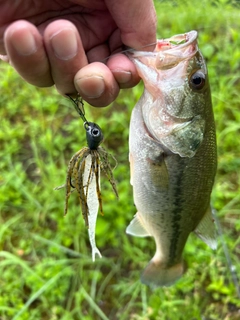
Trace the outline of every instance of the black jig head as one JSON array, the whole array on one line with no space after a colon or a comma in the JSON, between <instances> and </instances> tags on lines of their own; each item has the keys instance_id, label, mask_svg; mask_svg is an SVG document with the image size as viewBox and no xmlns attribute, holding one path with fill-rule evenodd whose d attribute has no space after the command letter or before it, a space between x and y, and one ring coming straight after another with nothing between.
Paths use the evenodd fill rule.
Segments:
<instances>
[{"instance_id":1,"label":"black jig head","mask_svg":"<svg viewBox=\"0 0 240 320\"><path fill-rule=\"evenodd\" d=\"M86 131L86 136L87 142L89 149L94 150L96 150L103 140L104 136L101 129L96 123L90 122L85 122L84 127Z\"/></svg>"},{"instance_id":2,"label":"black jig head","mask_svg":"<svg viewBox=\"0 0 240 320\"><path fill-rule=\"evenodd\" d=\"M73 99L70 95L67 95L71 100L73 103L76 110L84 122L84 127L86 131L86 137L88 146L90 150L96 150L103 140L104 137L101 129L97 124L92 122L88 122L85 116L84 105L83 100L80 98Z\"/></svg>"}]
</instances>

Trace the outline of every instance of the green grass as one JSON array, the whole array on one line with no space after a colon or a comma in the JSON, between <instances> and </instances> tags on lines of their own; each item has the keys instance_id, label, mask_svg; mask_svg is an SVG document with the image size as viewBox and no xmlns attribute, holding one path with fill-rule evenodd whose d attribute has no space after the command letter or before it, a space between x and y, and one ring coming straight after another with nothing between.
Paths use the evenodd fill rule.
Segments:
<instances>
[{"instance_id":1,"label":"green grass","mask_svg":"<svg viewBox=\"0 0 240 320\"><path fill-rule=\"evenodd\" d=\"M80 319L163 320L192 320L196 319L215 320L231 320L240 318L240 304L222 243L228 248L228 253L237 274L240 274L240 218L240 145L239 141L240 131L240 9L237 1L156 1L158 15L159 39L194 29L199 30L199 44L207 60L212 91L212 96L217 128L218 154L218 170L212 197L212 201L223 229L223 236L219 240L218 250L214 252L193 235L187 243L184 255L189 267L184 277L174 286L153 291L139 282L140 273L154 253L154 240L135 238L125 235L125 229L135 212L129 180L128 147L128 127L131 111L141 94L142 86L122 91L118 99L108 108L96 109L86 105L87 118L98 123L102 128L105 135L104 146L118 159L118 166L114 172L120 197L117 202L107 181L102 179L103 202L105 215L98 217L96 235L98 246L104 257L92 263L88 236L76 197L71 196L68 215L64 218L64 190L53 191L54 187L64 183L67 164L72 155L85 144L84 132L81 121L70 102L58 95L54 89L41 89L32 87L19 78L11 67L1 62L0 67L0 286L0 320L14 319L29 320L47 319L76 320Z\"/></svg>"}]
</instances>

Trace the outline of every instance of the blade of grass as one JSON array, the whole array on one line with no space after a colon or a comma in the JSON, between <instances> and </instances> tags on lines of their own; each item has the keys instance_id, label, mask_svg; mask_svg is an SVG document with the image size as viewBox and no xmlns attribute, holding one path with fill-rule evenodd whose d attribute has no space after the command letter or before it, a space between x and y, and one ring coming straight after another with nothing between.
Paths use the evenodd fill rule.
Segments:
<instances>
[{"instance_id":1,"label":"blade of grass","mask_svg":"<svg viewBox=\"0 0 240 320\"><path fill-rule=\"evenodd\" d=\"M93 299L87 292L84 288L85 287L81 286L81 290L86 300L89 304L92 309L97 313L102 320L109 320L109 319L103 312L96 303Z\"/></svg>"},{"instance_id":2,"label":"blade of grass","mask_svg":"<svg viewBox=\"0 0 240 320\"><path fill-rule=\"evenodd\" d=\"M6 251L1 251L0 254L0 258L2 257L6 259L7 260L0 261L0 267L5 266L9 264L15 264L22 267L24 270L33 275L39 280L43 282L44 280L40 277L28 266L26 261L23 260L11 253Z\"/></svg>"},{"instance_id":3,"label":"blade of grass","mask_svg":"<svg viewBox=\"0 0 240 320\"><path fill-rule=\"evenodd\" d=\"M216 210L213 210L213 216L215 220L217 228L217 231L220 238L223 249L228 267L232 280L233 283L235 287L238 298L240 299L240 287L237 273L236 272L236 267L233 265L232 260L230 256L228 247L226 242L224 239L224 235L222 229L222 227L217 215Z\"/></svg>"},{"instance_id":4,"label":"blade of grass","mask_svg":"<svg viewBox=\"0 0 240 320\"><path fill-rule=\"evenodd\" d=\"M66 271L66 269L64 269L64 270L55 275L54 277L49 280L36 292L35 292L25 304L14 317L13 320L21 319L19 317L23 314L32 303L38 298L55 283L56 283L59 278L63 276L63 275Z\"/></svg>"},{"instance_id":5,"label":"blade of grass","mask_svg":"<svg viewBox=\"0 0 240 320\"><path fill-rule=\"evenodd\" d=\"M61 245L51 240L49 240L40 236L41 235L31 233L31 236L35 239L50 246L54 246L59 249L63 252L73 257L80 258L87 258L87 256L85 255L68 248Z\"/></svg>"},{"instance_id":6,"label":"blade of grass","mask_svg":"<svg viewBox=\"0 0 240 320\"><path fill-rule=\"evenodd\" d=\"M13 217L7 221L3 224L1 224L0 233L0 242L3 237L3 234L9 229L12 224L13 224L21 218L23 217L21 216L23 215L19 214L18 215Z\"/></svg>"}]
</instances>

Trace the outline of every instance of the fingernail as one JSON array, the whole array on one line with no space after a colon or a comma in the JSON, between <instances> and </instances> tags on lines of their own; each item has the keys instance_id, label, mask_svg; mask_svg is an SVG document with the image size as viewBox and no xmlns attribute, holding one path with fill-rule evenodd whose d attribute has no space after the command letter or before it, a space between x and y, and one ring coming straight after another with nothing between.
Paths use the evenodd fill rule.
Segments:
<instances>
[{"instance_id":1,"label":"fingernail","mask_svg":"<svg viewBox=\"0 0 240 320\"><path fill-rule=\"evenodd\" d=\"M103 77L95 75L90 75L92 76L86 76L76 80L76 85L79 92L79 93L89 98L96 99L94 98L99 98L103 93L105 89L105 85Z\"/></svg>"},{"instance_id":2,"label":"fingernail","mask_svg":"<svg viewBox=\"0 0 240 320\"><path fill-rule=\"evenodd\" d=\"M52 35L51 41L52 47L56 56L60 59L63 60L68 60L72 58L77 55L78 46L77 39L74 30L70 29L64 29Z\"/></svg>"},{"instance_id":3,"label":"fingernail","mask_svg":"<svg viewBox=\"0 0 240 320\"><path fill-rule=\"evenodd\" d=\"M12 44L17 52L21 55L24 56L28 56L34 53L37 49L35 39L33 35L27 30L19 32L21 30L18 30L12 33Z\"/></svg>"},{"instance_id":4,"label":"fingernail","mask_svg":"<svg viewBox=\"0 0 240 320\"><path fill-rule=\"evenodd\" d=\"M118 83L123 84L124 84L130 81L132 76L131 72L129 71L124 71L120 69L114 69L116 70L111 70Z\"/></svg>"}]
</instances>

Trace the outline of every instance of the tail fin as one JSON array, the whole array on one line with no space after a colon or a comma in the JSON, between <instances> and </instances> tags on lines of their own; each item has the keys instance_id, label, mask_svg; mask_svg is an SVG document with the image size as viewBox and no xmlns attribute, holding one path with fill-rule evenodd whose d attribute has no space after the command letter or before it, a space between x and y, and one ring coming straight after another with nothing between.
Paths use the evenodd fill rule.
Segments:
<instances>
[{"instance_id":1,"label":"tail fin","mask_svg":"<svg viewBox=\"0 0 240 320\"><path fill-rule=\"evenodd\" d=\"M141 281L145 284L150 286L154 288L156 287L163 286L170 286L176 282L184 273L186 269L186 264L182 261L170 267L167 267L163 265L160 261L156 261L152 259L144 270L141 276Z\"/></svg>"}]
</instances>

